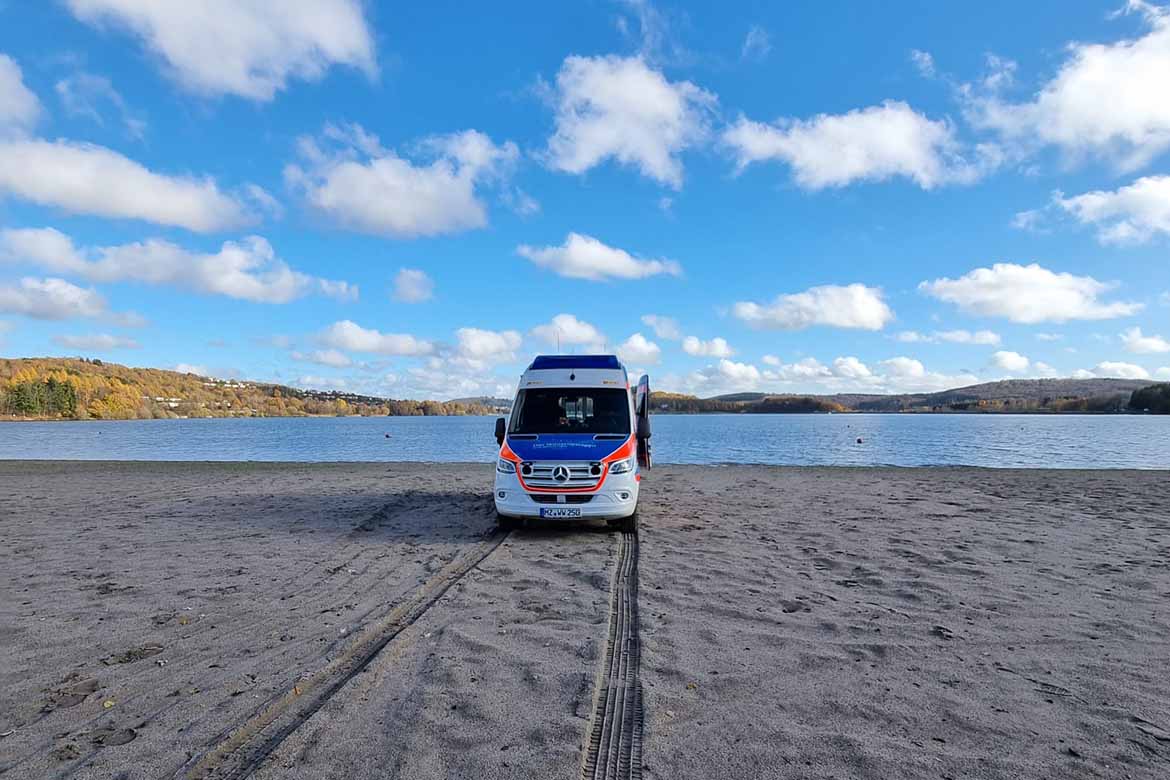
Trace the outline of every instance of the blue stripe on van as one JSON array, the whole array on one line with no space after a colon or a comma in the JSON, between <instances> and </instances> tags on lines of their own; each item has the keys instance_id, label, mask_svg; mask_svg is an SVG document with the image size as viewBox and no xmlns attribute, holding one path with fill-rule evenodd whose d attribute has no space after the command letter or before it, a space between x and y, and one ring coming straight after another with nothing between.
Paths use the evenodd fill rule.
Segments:
<instances>
[{"instance_id":1,"label":"blue stripe on van","mask_svg":"<svg viewBox=\"0 0 1170 780\"><path fill-rule=\"evenodd\" d=\"M623 437L619 440L596 440L593 434L542 434L533 439L516 439L509 436L507 442L510 449L523 461L565 460L570 461L600 461L623 445L627 437Z\"/></svg>"},{"instance_id":2,"label":"blue stripe on van","mask_svg":"<svg viewBox=\"0 0 1170 780\"><path fill-rule=\"evenodd\" d=\"M528 370L557 369L612 369L621 370L623 366L615 355L542 355L534 358Z\"/></svg>"}]
</instances>

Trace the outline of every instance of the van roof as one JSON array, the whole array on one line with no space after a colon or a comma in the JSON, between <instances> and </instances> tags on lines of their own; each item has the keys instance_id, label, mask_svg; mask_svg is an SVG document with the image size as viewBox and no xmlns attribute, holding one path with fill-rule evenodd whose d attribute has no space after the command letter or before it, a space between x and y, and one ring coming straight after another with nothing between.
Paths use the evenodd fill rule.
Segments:
<instances>
[{"instance_id":1,"label":"van roof","mask_svg":"<svg viewBox=\"0 0 1170 780\"><path fill-rule=\"evenodd\" d=\"M616 355L537 355L527 370L558 369L611 369L622 370L623 367Z\"/></svg>"}]
</instances>

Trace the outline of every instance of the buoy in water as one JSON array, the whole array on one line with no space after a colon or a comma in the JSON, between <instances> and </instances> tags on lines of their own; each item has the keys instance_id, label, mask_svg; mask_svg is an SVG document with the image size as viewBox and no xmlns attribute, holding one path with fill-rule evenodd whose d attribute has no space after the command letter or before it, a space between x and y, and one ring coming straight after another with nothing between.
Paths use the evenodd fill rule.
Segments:
<instances>
[{"instance_id":1,"label":"buoy in water","mask_svg":"<svg viewBox=\"0 0 1170 780\"><path fill-rule=\"evenodd\" d=\"M384 435L387 439L391 438L391 435L389 433L385 433Z\"/></svg>"},{"instance_id":2,"label":"buoy in water","mask_svg":"<svg viewBox=\"0 0 1170 780\"><path fill-rule=\"evenodd\" d=\"M863 443L863 439L860 437L859 436L856 440L856 443L861 444Z\"/></svg>"}]
</instances>

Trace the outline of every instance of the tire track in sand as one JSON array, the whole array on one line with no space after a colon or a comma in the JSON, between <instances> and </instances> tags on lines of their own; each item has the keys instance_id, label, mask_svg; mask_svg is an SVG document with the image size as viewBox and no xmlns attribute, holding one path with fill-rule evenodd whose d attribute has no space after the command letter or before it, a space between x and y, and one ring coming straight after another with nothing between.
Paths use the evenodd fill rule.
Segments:
<instances>
[{"instance_id":1,"label":"tire track in sand","mask_svg":"<svg viewBox=\"0 0 1170 780\"><path fill-rule=\"evenodd\" d=\"M375 625L354 639L339 656L315 673L299 681L292 689L272 699L248 720L223 734L201 754L190 759L174 776L175 780L238 780L249 777L284 740L321 708L355 676L368 666L380 652L402 632L414 623L455 584L477 566L503 542L508 533L496 529L482 541L450 562Z\"/></svg>"},{"instance_id":2,"label":"tire track in sand","mask_svg":"<svg viewBox=\"0 0 1170 780\"><path fill-rule=\"evenodd\" d=\"M619 543L618 560L611 589L610 612L606 653L595 684L594 701L581 773L582 780L638 780L643 776L641 763L643 718L642 689L639 674L640 652L637 597L638 579L638 537L636 531L622 533Z\"/></svg>"}]
</instances>

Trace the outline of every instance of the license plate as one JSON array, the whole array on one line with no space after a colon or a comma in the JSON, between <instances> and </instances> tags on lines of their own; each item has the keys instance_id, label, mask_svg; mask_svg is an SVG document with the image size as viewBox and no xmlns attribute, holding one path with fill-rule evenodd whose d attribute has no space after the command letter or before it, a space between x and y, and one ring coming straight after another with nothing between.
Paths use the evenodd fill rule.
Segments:
<instances>
[{"instance_id":1,"label":"license plate","mask_svg":"<svg viewBox=\"0 0 1170 780\"><path fill-rule=\"evenodd\" d=\"M581 512L580 508L572 508L559 507L555 508L540 508L540 517L545 518L577 518L581 516Z\"/></svg>"}]
</instances>

